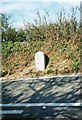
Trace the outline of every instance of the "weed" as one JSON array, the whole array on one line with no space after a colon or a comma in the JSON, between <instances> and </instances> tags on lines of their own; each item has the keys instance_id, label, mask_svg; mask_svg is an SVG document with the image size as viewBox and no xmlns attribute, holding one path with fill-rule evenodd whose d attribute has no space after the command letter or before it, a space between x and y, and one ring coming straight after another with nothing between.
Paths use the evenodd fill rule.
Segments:
<instances>
[{"instance_id":1,"label":"weed","mask_svg":"<svg viewBox=\"0 0 82 120\"><path fill-rule=\"evenodd\" d=\"M49 22L45 16L43 19L42 19L39 13L40 12L37 12L38 18L39 16L39 21L35 20L36 23L34 24L27 24L25 27L24 32L27 37L26 41L21 42L21 40L15 41L16 42L10 41L3 41L2 44L2 60L3 58L2 66L10 71L11 70L10 74L21 66L20 64L13 62L12 66L8 60L8 56L9 58L11 56L10 60L11 58L12 60L12 54L15 55L16 53L19 54L21 53L25 58L25 62L24 67L28 67L28 64L29 66L32 61L33 63L35 53L40 50L41 50L45 53L49 53L49 62L46 69L47 70L46 74L58 74L59 72L62 74L67 73L71 71L70 68L65 69L60 71L59 70L57 67L55 70L55 65L51 64L54 63L62 62L58 60L62 58L61 57L64 59L68 59L72 61L74 63L71 65L71 69L74 71L79 71L80 67L80 60L78 59L82 51L82 49L80 53L80 33L80 27L78 22L76 18L76 15L74 11L76 11L77 10L72 8L71 16L68 20L66 17L64 13L66 12L64 11L60 11L60 13L58 15L57 21L53 23ZM36 71L35 75L38 76L42 73ZM8 73L3 72L3 76ZM49 17L48 13L46 12L48 17ZM55 51L56 53L58 55L55 55ZM33 74L31 70L30 72L32 74ZM8 62L5 62L6 61Z\"/></svg>"},{"instance_id":2,"label":"weed","mask_svg":"<svg viewBox=\"0 0 82 120\"><path fill-rule=\"evenodd\" d=\"M80 65L81 65L79 60L74 60L72 65L72 69L73 69L77 72L79 69L80 71Z\"/></svg>"},{"instance_id":3,"label":"weed","mask_svg":"<svg viewBox=\"0 0 82 120\"><path fill-rule=\"evenodd\" d=\"M47 69L47 74L53 74L55 72L51 69L49 69L48 71Z\"/></svg>"}]
</instances>

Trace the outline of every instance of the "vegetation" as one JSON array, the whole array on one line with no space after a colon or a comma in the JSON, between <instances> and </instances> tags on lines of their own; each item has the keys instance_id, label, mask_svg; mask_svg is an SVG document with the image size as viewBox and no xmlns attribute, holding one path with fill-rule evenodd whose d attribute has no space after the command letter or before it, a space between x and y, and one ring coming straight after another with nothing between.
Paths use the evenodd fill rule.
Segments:
<instances>
[{"instance_id":1,"label":"vegetation","mask_svg":"<svg viewBox=\"0 0 82 120\"><path fill-rule=\"evenodd\" d=\"M2 14L2 29L1 27L2 33L2 76L15 75L19 73L17 72L23 73L23 76L27 76L31 75L32 76L36 76L50 74L58 74L73 73L80 72L80 52L81 48L80 43L80 24L77 19L76 14L78 8L72 8L71 10L71 14L68 19L67 17L66 19L65 11L63 10L58 14L58 18L56 22L52 23L46 20L48 19L46 18L50 19L48 14L45 10L46 14L47 17L45 17L43 18L42 19L39 12L36 12L39 18L38 22L36 19L34 24L25 24L25 27L26 28L17 30L14 28L8 23L9 17L5 16L7 15ZM37 51L38 51L41 50L49 57L49 63L45 71L43 72L36 72L34 67L34 56ZM25 72L24 74L24 70L27 70L26 74ZM19 77L21 77L20 74Z\"/></svg>"}]
</instances>

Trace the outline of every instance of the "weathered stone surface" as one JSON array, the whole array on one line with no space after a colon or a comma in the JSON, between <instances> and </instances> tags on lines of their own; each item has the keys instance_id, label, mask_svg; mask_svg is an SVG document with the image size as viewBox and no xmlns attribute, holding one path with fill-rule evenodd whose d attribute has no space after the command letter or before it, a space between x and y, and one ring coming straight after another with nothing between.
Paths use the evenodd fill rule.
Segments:
<instances>
[{"instance_id":1,"label":"weathered stone surface","mask_svg":"<svg viewBox=\"0 0 82 120\"><path fill-rule=\"evenodd\" d=\"M43 52L40 51L36 53L35 56L35 66L37 71L44 71L45 67L45 57Z\"/></svg>"}]
</instances>

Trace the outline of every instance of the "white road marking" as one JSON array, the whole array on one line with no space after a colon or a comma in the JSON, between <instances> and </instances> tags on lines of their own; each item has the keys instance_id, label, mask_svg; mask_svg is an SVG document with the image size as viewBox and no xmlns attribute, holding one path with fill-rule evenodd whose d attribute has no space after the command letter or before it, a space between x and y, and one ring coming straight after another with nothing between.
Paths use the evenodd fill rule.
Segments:
<instances>
[{"instance_id":1,"label":"white road marking","mask_svg":"<svg viewBox=\"0 0 82 120\"><path fill-rule=\"evenodd\" d=\"M13 79L7 80L0 78L0 82L5 82L10 81L8 82L14 81L27 80L33 80L37 79L35 80L39 79L43 79L56 78L61 77L59 78L70 77L82 77L82 74L78 73L79 74L68 74L70 75L66 74L62 75L58 74L60 75L48 76L39 77L29 78L23 78Z\"/></svg>"},{"instance_id":2,"label":"white road marking","mask_svg":"<svg viewBox=\"0 0 82 120\"><path fill-rule=\"evenodd\" d=\"M13 104L15 103L10 103L8 104L0 104L0 107L30 107L43 106L41 107L46 106L48 106L57 107L55 106L59 107L63 107L76 106L77 107L78 106L82 106L82 104L80 103L19 103Z\"/></svg>"},{"instance_id":3,"label":"white road marking","mask_svg":"<svg viewBox=\"0 0 82 120\"><path fill-rule=\"evenodd\" d=\"M22 114L23 112L23 110L0 110L0 114Z\"/></svg>"}]
</instances>

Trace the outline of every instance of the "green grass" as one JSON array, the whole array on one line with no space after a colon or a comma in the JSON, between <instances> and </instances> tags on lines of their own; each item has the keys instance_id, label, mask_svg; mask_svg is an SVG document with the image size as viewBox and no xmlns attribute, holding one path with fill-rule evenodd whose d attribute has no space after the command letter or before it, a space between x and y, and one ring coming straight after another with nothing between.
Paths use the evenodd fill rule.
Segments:
<instances>
[{"instance_id":1,"label":"green grass","mask_svg":"<svg viewBox=\"0 0 82 120\"><path fill-rule=\"evenodd\" d=\"M51 41L49 41L49 40L47 41L33 41L26 44L24 44L21 42L11 42L13 41L3 42L2 45L2 65L4 69L2 71L2 76L9 75L11 75L17 71L21 68L27 67L33 62L35 54L37 51L41 50L48 55L49 52L49 62L46 68L46 70L45 74L49 75L50 74L62 74L74 72L79 72L80 70L80 58L79 60L80 53L78 51L78 45L74 45L74 47L71 47L70 45L70 49L68 49L69 47L69 43L66 48L67 49L62 48L62 45L61 46L61 47L60 47L55 50L55 46L51 51L50 49L52 45L47 43ZM62 62L65 59L72 60L71 68L66 69L62 68L61 69L60 71L59 68L58 68L54 66L58 63L59 65L59 62L62 58ZM12 56L15 56L16 52L19 56L21 54L25 60L24 59L24 64L22 61L22 64L18 62L23 58L16 58L16 60L12 60L11 62L11 59L13 59ZM31 73L30 71L29 74L31 74L33 77L33 75L38 76L41 74L39 73L34 71ZM64 49L64 50L61 54L62 49ZM59 45L61 44L58 41Z\"/></svg>"},{"instance_id":2,"label":"green grass","mask_svg":"<svg viewBox=\"0 0 82 120\"><path fill-rule=\"evenodd\" d=\"M36 26L35 24L29 24L29 26L25 28L25 31L24 31L27 36L29 36L27 41L19 42L22 40L14 41L3 41L2 44L2 65L5 72L2 73L7 74L7 73L11 74L22 67L23 70L26 67L30 66L31 63L33 63L34 57L36 52L41 50L42 51L46 54L47 54L49 58L49 62L47 67L46 68L46 74L55 74L62 73L60 74L75 72L79 72L80 70L80 55L82 52L80 42L80 27L78 22L77 21L75 14L73 14L74 12L74 8L71 14L72 15L68 22L68 18L67 20L66 16L60 16L64 14L59 13L59 17L57 22L52 23L48 23L43 19L46 22L41 22L41 24L40 25L38 21ZM67 63L65 63L65 65L60 65L61 61L63 63L64 60L71 61L72 61L71 66L69 62ZM37 74L34 70L34 75L35 73L37 77L41 73L37 72ZM67 68L63 67L68 64L69 67ZM56 67L56 64L59 64L59 67ZM18 63L16 63L20 61L22 62ZM33 72L30 73L33 75ZM80 51L81 49L81 53ZM16 55L17 53L17 57ZM62 69L59 69L60 68ZM10 73L9 72L10 70Z\"/></svg>"}]
</instances>

